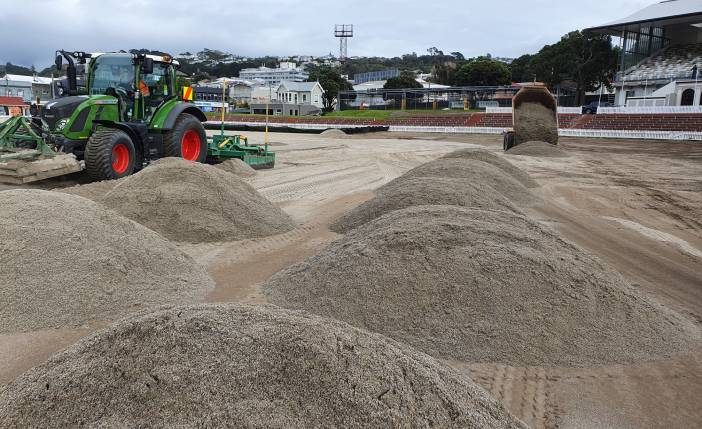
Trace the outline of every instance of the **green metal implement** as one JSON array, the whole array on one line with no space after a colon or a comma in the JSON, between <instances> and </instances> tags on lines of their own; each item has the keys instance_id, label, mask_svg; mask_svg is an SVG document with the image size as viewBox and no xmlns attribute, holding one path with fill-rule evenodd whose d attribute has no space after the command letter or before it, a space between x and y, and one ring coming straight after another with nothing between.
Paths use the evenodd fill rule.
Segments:
<instances>
[{"instance_id":1,"label":"green metal implement","mask_svg":"<svg viewBox=\"0 0 702 429\"><path fill-rule=\"evenodd\" d=\"M4 161L12 159L31 159L40 155L51 156L57 154L44 141L44 139L32 128L29 118L18 116L9 119L0 125L0 161Z\"/></svg>"},{"instance_id":2,"label":"green metal implement","mask_svg":"<svg viewBox=\"0 0 702 429\"><path fill-rule=\"evenodd\" d=\"M236 158L240 159L255 169L273 168L275 163L275 153L268 150L267 146L253 145L249 145L246 137L238 135L225 135L223 132L219 135L215 135L208 143L208 159L213 162L221 162L228 159Z\"/></svg>"}]
</instances>

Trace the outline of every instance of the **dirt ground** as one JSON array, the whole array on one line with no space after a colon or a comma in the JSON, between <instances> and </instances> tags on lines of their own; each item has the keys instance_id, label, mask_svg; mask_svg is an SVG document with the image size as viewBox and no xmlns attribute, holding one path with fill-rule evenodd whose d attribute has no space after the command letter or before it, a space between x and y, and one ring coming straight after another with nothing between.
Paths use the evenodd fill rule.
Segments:
<instances>
[{"instance_id":1,"label":"dirt ground","mask_svg":"<svg viewBox=\"0 0 702 429\"><path fill-rule=\"evenodd\" d=\"M572 155L565 158L535 158L511 155L508 159L528 172L539 182L544 204L531 210L530 215L559 230L564 237L588 249L615 266L637 286L702 323L702 143L563 138L560 145ZM270 134L271 147L278 152L276 169L263 171L249 181L258 191L288 212L299 226L293 231L272 237L235 242L179 245L182 249L207 266L218 287L208 296L211 302L265 302L258 285L279 270L316 253L337 236L327 226L340 215L373 196L371 191L415 166L438 157L454 149L478 145L501 153L501 136L379 133L340 139L301 134ZM475 379L532 427L702 427L702 350L671 359L637 364L574 369L450 363ZM0 385L98 327L92 326L77 330L48 331L0 336ZM81 180L78 175L65 180L46 182L36 186L47 188L66 186ZM263 133L246 133L253 143L263 142Z\"/></svg>"}]
</instances>

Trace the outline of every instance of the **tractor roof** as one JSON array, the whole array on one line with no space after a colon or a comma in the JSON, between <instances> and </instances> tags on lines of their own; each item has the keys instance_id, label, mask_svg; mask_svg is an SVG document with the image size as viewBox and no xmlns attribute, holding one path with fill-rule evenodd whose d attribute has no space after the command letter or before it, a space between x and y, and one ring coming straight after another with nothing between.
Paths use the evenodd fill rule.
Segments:
<instances>
[{"instance_id":1,"label":"tractor roof","mask_svg":"<svg viewBox=\"0 0 702 429\"><path fill-rule=\"evenodd\" d=\"M147 54L146 57L151 59L156 62L170 63L176 66L180 65L178 61L169 56L155 55ZM117 56L134 57L135 54L120 52L102 53L104 52L95 52L90 54L91 58L95 58L99 56L108 55L113 56Z\"/></svg>"}]
</instances>

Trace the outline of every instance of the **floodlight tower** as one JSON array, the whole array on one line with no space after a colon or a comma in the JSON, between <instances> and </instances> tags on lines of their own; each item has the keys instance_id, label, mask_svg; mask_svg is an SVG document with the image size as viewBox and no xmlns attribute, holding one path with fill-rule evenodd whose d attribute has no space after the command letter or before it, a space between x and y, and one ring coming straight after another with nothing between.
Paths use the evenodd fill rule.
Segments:
<instances>
[{"instance_id":1,"label":"floodlight tower","mask_svg":"<svg viewBox=\"0 0 702 429\"><path fill-rule=\"evenodd\" d=\"M346 60L348 53L348 39L353 37L353 24L343 24L339 25L335 25L334 36L340 39L340 43L339 60L342 61Z\"/></svg>"}]
</instances>

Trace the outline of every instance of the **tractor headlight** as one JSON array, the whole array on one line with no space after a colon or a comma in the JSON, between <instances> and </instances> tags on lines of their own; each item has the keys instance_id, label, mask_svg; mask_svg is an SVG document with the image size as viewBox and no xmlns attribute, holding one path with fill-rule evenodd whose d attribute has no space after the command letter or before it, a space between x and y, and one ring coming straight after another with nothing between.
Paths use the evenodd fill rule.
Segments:
<instances>
[{"instance_id":1,"label":"tractor headlight","mask_svg":"<svg viewBox=\"0 0 702 429\"><path fill-rule=\"evenodd\" d=\"M55 129L57 131L62 131L65 127L68 121L68 118L64 118L56 122Z\"/></svg>"}]
</instances>

